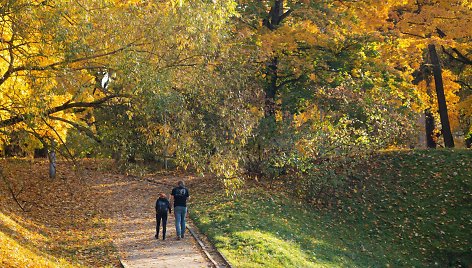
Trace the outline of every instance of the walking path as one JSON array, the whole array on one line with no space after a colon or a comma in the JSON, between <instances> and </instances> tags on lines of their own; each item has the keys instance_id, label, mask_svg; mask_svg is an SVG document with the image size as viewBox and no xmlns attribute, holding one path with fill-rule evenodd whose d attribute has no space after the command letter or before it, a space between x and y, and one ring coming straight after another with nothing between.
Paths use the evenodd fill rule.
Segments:
<instances>
[{"instance_id":1,"label":"walking path","mask_svg":"<svg viewBox=\"0 0 472 268\"><path fill-rule=\"evenodd\" d=\"M207 259L195 240L187 230L184 240L176 240L173 212L169 215L167 229L166 240L155 240L155 202L159 192L164 192L169 196L173 185L177 185L177 181L183 179L172 177L159 178L159 182L164 184L157 184L142 180L134 180L130 178L122 178L118 177L105 178L95 186L103 198L103 213L109 216L110 220L109 225L113 234L114 243L117 247L124 267L213 267L211 262ZM160 235L162 236L162 229Z\"/></svg>"}]
</instances>

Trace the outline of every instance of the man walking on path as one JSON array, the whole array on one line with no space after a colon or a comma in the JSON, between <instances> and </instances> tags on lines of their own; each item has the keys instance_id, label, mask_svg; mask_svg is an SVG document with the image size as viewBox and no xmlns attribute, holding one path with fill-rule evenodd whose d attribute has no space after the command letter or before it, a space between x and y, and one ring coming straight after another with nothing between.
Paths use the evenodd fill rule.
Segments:
<instances>
[{"instance_id":1,"label":"man walking on path","mask_svg":"<svg viewBox=\"0 0 472 268\"><path fill-rule=\"evenodd\" d=\"M173 188L171 195L171 202L173 201L175 221L176 233L178 241L179 240L184 237L187 208L186 202L189 197L189 191L185 186L183 181L178 181L178 187Z\"/></svg>"},{"instance_id":2,"label":"man walking on path","mask_svg":"<svg viewBox=\"0 0 472 268\"><path fill-rule=\"evenodd\" d=\"M156 208L156 233L155 238L158 239L161 220L162 220L162 224L163 234L162 239L165 240L166 234L166 229L168 214L168 212L171 213L171 207L169 201L164 193L159 193L159 197L156 201L155 210Z\"/></svg>"}]
</instances>

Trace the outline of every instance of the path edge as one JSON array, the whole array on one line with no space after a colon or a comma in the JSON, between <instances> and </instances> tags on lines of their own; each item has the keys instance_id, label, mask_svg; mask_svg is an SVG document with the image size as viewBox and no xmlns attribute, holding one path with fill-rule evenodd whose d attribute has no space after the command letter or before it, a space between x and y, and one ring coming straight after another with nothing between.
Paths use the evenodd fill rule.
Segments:
<instances>
[{"instance_id":1,"label":"path edge","mask_svg":"<svg viewBox=\"0 0 472 268\"><path fill-rule=\"evenodd\" d=\"M204 243L192 229L187 224L186 228L192 235L196 240L200 246L200 247L204 252L208 259L212 262L214 266L218 268L219 267L215 260L211 257L210 253L206 250L206 247ZM226 257L225 257L215 245L212 245L214 250L215 250L218 254L226 263L226 264L224 267L234 268L233 267ZM196 227L192 222L192 228L194 228L198 229L198 227Z\"/></svg>"}]
</instances>

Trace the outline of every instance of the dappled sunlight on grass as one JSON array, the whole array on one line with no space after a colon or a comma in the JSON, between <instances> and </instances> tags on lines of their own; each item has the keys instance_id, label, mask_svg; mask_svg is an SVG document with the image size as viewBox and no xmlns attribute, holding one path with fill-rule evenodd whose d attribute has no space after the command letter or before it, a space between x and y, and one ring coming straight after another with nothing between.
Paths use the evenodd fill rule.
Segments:
<instances>
[{"instance_id":1,"label":"dappled sunlight on grass","mask_svg":"<svg viewBox=\"0 0 472 268\"><path fill-rule=\"evenodd\" d=\"M360 174L364 174L362 185L354 184L337 198L336 203L330 207L315 207L301 200L290 198L282 191L273 191L258 185L247 185L243 192L234 198L226 196L219 189L211 190L215 185L214 181L208 181L213 187L205 187L205 183L195 184L191 215L201 231L207 234L237 267L430 267L468 267L472 262L470 247L472 236L472 220L470 196L472 170L469 164L472 158L472 151L460 150L436 150L432 151L390 151L379 154ZM299 258L309 264L294 264ZM294 261L292 256L298 256Z\"/></svg>"},{"instance_id":2,"label":"dappled sunlight on grass","mask_svg":"<svg viewBox=\"0 0 472 268\"><path fill-rule=\"evenodd\" d=\"M327 221L319 215L311 213L302 206L296 205L283 195L279 196L260 193L262 189L257 188L247 189L246 193L233 199L222 195L215 194L212 199L206 199L206 203L198 202L194 211L199 216L195 220L199 227L211 237L218 248L220 248L237 267L293 267L356 266L351 259L350 249L342 246L338 241L331 236L328 230Z\"/></svg>"},{"instance_id":3,"label":"dappled sunlight on grass","mask_svg":"<svg viewBox=\"0 0 472 268\"><path fill-rule=\"evenodd\" d=\"M77 265L73 265L69 263L63 259L58 259L51 256L43 253L30 245L20 243L16 240L8 236L0 231L0 252L3 252L0 255L0 266L3 267L77 267Z\"/></svg>"},{"instance_id":4,"label":"dappled sunlight on grass","mask_svg":"<svg viewBox=\"0 0 472 268\"><path fill-rule=\"evenodd\" d=\"M231 262L237 264L244 264L243 267L321 267L329 262L322 260L317 260L316 255L302 249L299 244L292 240L282 240L275 234L258 230L248 230L244 231L234 232L229 239L223 236L216 236L215 240L226 244L222 250L225 255L229 256ZM316 246L327 248L333 247L323 241L315 240Z\"/></svg>"},{"instance_id":5,"label":"dappled sunlight on grass","mask_svg":"<svg viewBox=\"0 0 472 268\"><path fill-rule=\"evenodd\" d=\"M23 239L34 241L42 242L46 242L47 238L43 235L37 232L32 231L25 227L23 225L27 225L27 224L34 228L38 228L38 225L24 219L21 219L13 214L9 216L5 215L4 213L0 212L0 230L9 233L14 233L14 236L20 237ZM22 225L18 222L21 221Z\"/></svg>"},{"instance_id":6,"label":"dappled sunlight on grass","mask_svg":"<svg viewBox=\"0 0 472 268\"><path fill-rule=\"evenodd\" d=\"M89 228L77 229L71 224L69 230L62 230L39 225L12 213L6 214L0 212L0 267L80 267L83 265L75 262L69 262L62 258L54 257L59 252L68 254L75 259L78 254L92 255L96 254L100 256L104 251L109 250L111 245L107 233ZM103 229L105 226L105 221L97 217L91 218L91 227Z\"/></svg>"},{"instance_id":7,"label":"dappled sunlight on grass","mask_svg":"<svg viewBox=\"0 0 472 268\"><path fill-rule=\"evenodd\" d=\"M50 241L45 236L39 233L40 229L29 229L16 221L22 221L26 222L28 220L18 218L14 219L0 212L0 267L77 267L77 265L73 265L65 260L56 258L42 251L41 248L45 243Z\"/></svg>"}]
</instances>

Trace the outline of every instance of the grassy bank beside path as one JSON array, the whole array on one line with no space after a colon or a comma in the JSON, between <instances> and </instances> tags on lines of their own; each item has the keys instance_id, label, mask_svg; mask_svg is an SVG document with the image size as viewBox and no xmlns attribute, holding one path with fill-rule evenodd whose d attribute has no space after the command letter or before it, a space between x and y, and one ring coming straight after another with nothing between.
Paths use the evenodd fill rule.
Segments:
<instances>
[{"instance_id":1,"label":"grassy bank beside path","mask_svg":"<svg viewBox=\"0 0 472 268\"><path fill-rule=\"evenodd\" d=\"M369 174L347 190L334 207L319 209L301 200L292 198L280 190L272 191L260 185L247 184L242 194L234 198L228 197L220 185L213 180L207 178L193 184L193 195L191 215L201 231L205 232L235 267L470 267L472 263L472 168L472 150L427 150L417 151L385 152L375 157L361 174Z\"/></svg>"}]
</instances>

